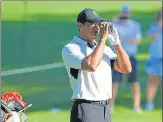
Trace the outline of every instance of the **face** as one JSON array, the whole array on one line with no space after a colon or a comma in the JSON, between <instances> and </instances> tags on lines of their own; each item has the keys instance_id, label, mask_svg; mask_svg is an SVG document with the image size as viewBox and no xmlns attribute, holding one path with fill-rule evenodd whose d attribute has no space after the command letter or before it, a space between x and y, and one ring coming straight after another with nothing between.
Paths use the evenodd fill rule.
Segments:
<instances>
[{"instance_id":1,"label":"face","mask_svg":"<svg viewBox=\"0 0 163 122\"><path fill-rule=\"evenodd\" d=\"M131 13L126 11L122 11L121 13L120 11L120 19L123 20L127 20L131 15Z\"/></svg>"},{"instance_id":2,"label":"face","mask_svg":"<svg viewBox=\"0 0 163 122\"><path fill-rule=\"evenodd\" d=\"M159 26L162 27L162 17L160 17L158 21Z\"/></svg>"},{"instance_id":3,"label":"face","mask_svg":"<svg viewBox=\"0 0 163 122\"><path fill-rule=\"evenodd\" d=\"M97 37L99 33L100 29L99 27L99 23L91 23L85 22L84 24L80 23L78 23L78 27L80 31L80 34L85 37L83 38L89 41L94 41Z\"/></svg>"},{"instance_id":4,"label":"face","mask_svg":"<svg viewBox=\"0 0 163 122\"><path fill-rule=\"evenodd\" d=\"M161 26L162 26L162 11L159 11L157 14L156 19L157 23Z\"/></svg>"}]
</instances>

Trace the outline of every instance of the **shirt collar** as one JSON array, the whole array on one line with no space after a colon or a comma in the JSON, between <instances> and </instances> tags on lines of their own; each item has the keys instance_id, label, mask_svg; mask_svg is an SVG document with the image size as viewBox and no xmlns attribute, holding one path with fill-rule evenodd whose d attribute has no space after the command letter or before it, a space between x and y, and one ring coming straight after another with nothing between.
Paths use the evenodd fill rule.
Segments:
<instances>
[{"instance_id":1,"label":"shirt collar","mask_svg":"<svg viewBox=\"0 0 163 122\"><path fill-rule=\"evenodd\" d=\"M83 46L87 46L91 48L95 46L96 44L97 43L93 43L93 45L92 45L85 40L82 39L76 36L74 36L73 40L77 42L78 43Z\"/></svg>"},{"instance_id":2,"label":"shirt collar","mask_svg":"<svg viewBox=\"0 0 163 122\"><path fill-rule=\"evenodd\" d=\"M86 46L88 42L87 41L80 38L76 36L74 36L73 40L77 42L77 43L81 45Z\"/></svg>"}]
</instances>

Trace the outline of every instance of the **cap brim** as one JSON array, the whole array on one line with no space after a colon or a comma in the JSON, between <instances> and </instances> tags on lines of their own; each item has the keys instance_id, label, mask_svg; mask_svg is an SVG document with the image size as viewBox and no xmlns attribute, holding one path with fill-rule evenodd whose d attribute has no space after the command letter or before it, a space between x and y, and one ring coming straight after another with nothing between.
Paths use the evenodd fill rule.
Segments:
<instances>
[{"instance_id":1,"label":"cap brim","mask_svg":"<svg viewBox=\"0 0 163 122\"><path fill-rule=\"evenodd\" d=\"M101 22L99 21L103 21L107 20L100 17L96 18L92 18L91 20L87 20L87 22L92 23Z\"/></svg>"}]
</instances>

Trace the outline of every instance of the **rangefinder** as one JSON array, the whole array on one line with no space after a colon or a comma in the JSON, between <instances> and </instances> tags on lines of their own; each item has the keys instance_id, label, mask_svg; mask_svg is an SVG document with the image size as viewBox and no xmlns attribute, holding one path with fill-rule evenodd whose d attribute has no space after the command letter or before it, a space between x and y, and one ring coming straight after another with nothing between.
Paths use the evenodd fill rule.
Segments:
<instances>
[{"instance_id":1,"label":"rangefinder","mask_svg":"<svg viewBox=\"0 0 163 122\"><path fill-rule=\"evenodd\" d=\"M112 22L107 20L102 20L104 21L100 21L99 24L101 26L103 22L110 22L111 24L109 26L109 32L113 32L113 26L114 26Z\"/></svg>"}]
</instances>

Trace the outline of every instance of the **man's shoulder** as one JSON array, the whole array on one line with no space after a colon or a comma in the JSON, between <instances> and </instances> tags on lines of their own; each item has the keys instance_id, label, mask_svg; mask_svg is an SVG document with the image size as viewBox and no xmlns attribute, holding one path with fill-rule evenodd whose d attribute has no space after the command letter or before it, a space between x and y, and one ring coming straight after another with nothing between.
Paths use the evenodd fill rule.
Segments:
<instances>
[{"instance_id":1,"label":"man's shoulder","mask_svg":"<svg viewBox=\"0 0 163 122\"><path fill-rule=\"evenodd\" d=\"M65 45L63 46L62 51L69 51L67 50L71 51L70 50L74 51L79 49L80 47L80 45L75 41L73 40L71 41Z\"/></svg>"}]
</instances>

